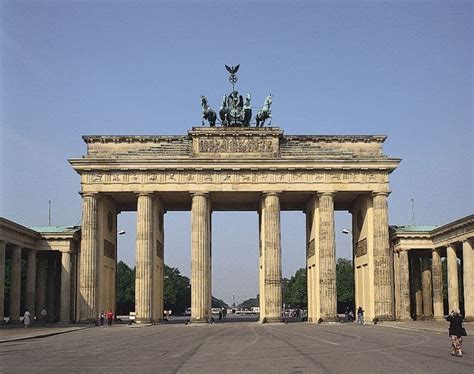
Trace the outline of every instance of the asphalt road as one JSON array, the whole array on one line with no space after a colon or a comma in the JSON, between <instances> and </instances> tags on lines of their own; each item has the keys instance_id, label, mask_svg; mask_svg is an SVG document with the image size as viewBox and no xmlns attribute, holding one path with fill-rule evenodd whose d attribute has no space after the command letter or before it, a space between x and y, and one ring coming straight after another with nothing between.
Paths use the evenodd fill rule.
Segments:
<instances>
[{"instance_id":1,"label":"asphalt road","mask_svg":"<svg viewBox=\"0 0 474 374\"><path fill-rule=\"evenodd\" d=\"M474 336L467 336L464 341L464 356L460 358L450 356L450 342L447 333L398 328L380 325L362 326L347 324L318 325L299 323L262 325L250 322L231 322L198 326L173 324L144 327L133 327L118 325L111 327L96 327L55 336L2 343L0 347L0 373L75 373L100 372L115 373L356 373L474 373Z\"/></svg>"}]
</instances>

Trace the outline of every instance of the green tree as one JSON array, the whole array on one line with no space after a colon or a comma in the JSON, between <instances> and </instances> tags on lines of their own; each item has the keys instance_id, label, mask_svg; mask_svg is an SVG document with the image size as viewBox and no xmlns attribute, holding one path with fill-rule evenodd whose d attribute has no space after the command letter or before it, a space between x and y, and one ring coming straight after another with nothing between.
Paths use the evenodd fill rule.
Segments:
<instances>
[{"instance_id":1,"label":"green tree","mask_svg":"<svg viewBox=\"0 0 474 374\"><path fill-rule=\"evenodd\" d=\"M336 265L337 289L338 312L343 312L348 305L352 309L354 306L354 272L353 268L352 261L344 258L338 258Z\"/></svg>"},{"instance_id":2,"label":"green tree","mask_svg":"<svg viewBox=\"0 0 474 374\"><path fill-rule=\"evenodd\" d=\"M117 265L116 282L116 292L117 314L120 315L127 314L135 309L135 268L132 269L126 264L122 261L119 261Z\"/></svg>"},{"instance_id":3,"label":"green tree","mask_svg":"<svg viewBox=\"0 0 474 374\"><path fill-rule=\"evenodd\" d=\"M259 301L257 297L255 298L251 298L244 301L240 304L238 306L239 309L249 309L249 310L253 307L258 307L259 305Z\"/></svg>"},{"instance_id":4,"label":"green tree","mask_svg":"<svg viewBox=\"0 0 474 374\"><path fill-rule=\"evenodd\" d=\"M173 268L166 265L164 267L164 306L167 310L171 309L175 315L181 315L186 309L186 308L191 306L191 296L190 281L188 277L181 275L181 274L178 268Z\"/></svg>"},{"instance_id":5,"label":"green tree","mask_svg":"<svg viewBox=\"0 0 474 374\"><path fill-rule=\"evenodd\" d=\"M295 276L292 276L288 282L284 281L282 290L283 294L283 302L293 308L307 308L307 277L305 268L301 268L296 271Z\"/></svg>"}]
</instances>

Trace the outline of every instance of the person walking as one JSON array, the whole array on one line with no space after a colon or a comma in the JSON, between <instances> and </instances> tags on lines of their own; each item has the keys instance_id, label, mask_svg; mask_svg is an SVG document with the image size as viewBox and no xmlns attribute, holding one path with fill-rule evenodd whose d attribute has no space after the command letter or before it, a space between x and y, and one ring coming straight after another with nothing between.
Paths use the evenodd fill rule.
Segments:
<instances>
[{"instance_id":1,"label":"person walking","mask_svg":"<svg viewBox=\"0 0 474 374\"><path fill-rule=\"evenodd\" d=\"M47 320L47 314L48 314L46 309L47 308L43 307L40 313L41 317L41 323L42 325L46 324Z\"/></svg>"},{"instance_id":2,"label":"person walking","mask_svg":"<svg viewBox=\"0 0 474 374\"><path fill-rule=\"evenodd\" d=\"M104 311L101 311L99 314L99 324L102 328L104 325L105 316Z\"/></svg>"},{"instance_id":3,"label":"person walking","mask_svg":"<svg viewBox=\"0 0 474 374\"><path fill-rule=\"evenodd\" d=\"M357 323L363 325L364 323L364 310L359 306L357 313L357 319L358 317Z\"/></svg>"},{"instance_id":4,"label":"person walking","mask_svg":"<svg viewBox=\"0 0 474 374\"><path fill-rule=\"evenodd\" d=\"M113 313L110 308L109 311L107 313L107 322L109 327L113 326L112 325L113 317Z\"/></svg>"},{"instance_id":5,"label":"person walking","mask_svg":"<svg viewBox=\"0 0 474 374\"><path fill-rule=\"evenodd\" d=\"M451 353L453 356L462 357L462 345L463 327L462 323L463 319L460 313L459 309L453 309L446 319L450 323L449 328L449 335L451 339L452 349Z\"/></svg>"},{"instance_id":6,"label":"person walking","mask_svg":"<svg viewBox=\"0 0 474 374\"><path fill-rule=\"evenodd\" d=\"M24 315L23 321L25 329L26 328L28 328L31 322L31 315L28 309L26 309Z\"/></svg>"}]
</instances>

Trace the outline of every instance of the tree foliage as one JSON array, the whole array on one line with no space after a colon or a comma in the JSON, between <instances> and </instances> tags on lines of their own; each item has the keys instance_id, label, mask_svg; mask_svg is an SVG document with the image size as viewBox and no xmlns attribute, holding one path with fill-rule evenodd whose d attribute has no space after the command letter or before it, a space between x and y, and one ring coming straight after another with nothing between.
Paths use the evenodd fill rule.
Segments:
<instances>
[{"instance_id":1,"label":"tree foliage","mask_svg":"<svg viewBox=\"0 0 474 374\"><path fill-rule=\"evenodd\" d=\"M338 258L336 265L337 289L338 311L342 312L348 306L353 309L354 306L354 272L353 268L352 261L344 258Z\"/></svg>"},{"instance_id":2,"label":"tree foliage","mask_svg":"<svg viewBox=\"0 0 474 374\"><path fill-rule=\"evenodd\" d=\"M167 310L172 310L173 314L178 315L182 314L186 309L191 306L191 290L190 281L188 277L181 275L179 269L164 265L164 308Z\"/></svg>"},{"instance_id":3,"label":"tree foliage","mask_svg":"<svg viewBox=\"0 0 474 374\"><path fill-rule=\"evenodd\" d=\"M135 298L135 268L132 269L126 264L122 261L119 261L117 265L116 282L116 297L117 309L116 313L120 315L126 314L134 310Z\"/></svg>"},{"instance_id":4,"label":"tree foliage","mask_svg":"<svg viewBox=\"0 0 474 374\"><path fill-rule=\"evenodd\" d=\"M307 308L307 277L305 268L301 268L296 271L295 275L290 278L290 280L283 280L282 285L283 283L282 293L283 291L283 302L288 306L295 308Z\"/></svg>"},{"instance_id":5,"label":"tree foliage","mask_svg":"<svg viewBox=\"0 0 474 374\"><path fill-rule=\"evenodd\" d=\"M250 298L244 301L240 304L238 306L239 309L246 309L250 310L253 307L258 307L259 305L259 301L257 297L255 298Z\"/></svg>"}]
</instances>

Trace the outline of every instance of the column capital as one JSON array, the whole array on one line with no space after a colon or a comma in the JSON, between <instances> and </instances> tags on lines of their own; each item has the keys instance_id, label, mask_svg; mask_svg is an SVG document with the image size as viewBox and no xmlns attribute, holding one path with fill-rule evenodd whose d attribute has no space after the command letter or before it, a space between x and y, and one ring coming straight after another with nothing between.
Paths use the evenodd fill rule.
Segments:
<instances>
[{"instance_id":1,"label":"column capital","mask_svg":"<svg viewBox=\"0 0 474 374\"><path fill-rule=\"evenodd\" d=\"M277 197L281 195L282 191L262 191L262 195L265 196L277 196Z\"/></svg>"},{"instance_id":2,"label":"column capital","mask_svg":"<svg viewBox=\"0 0 474 374\"><path fill-rule=\"evenodd\" d=\"M93 197L97 198L99 197L99 193L95 192L84 192L80 191L79 194L80 194L82 198L89 197Z\"/></svg>"},{"instance_id":3,"label":"column capital","mask_svg":"<svg viewBox=\"0 0 474 374\"><path fill-rule=\"evenodd\" d=\"M372 197L381 196L383 196L388 197L391 192L389 191L372 191L371 193Z\"/></svg>"},{"instance_id":4,"label":"column capital","mask_svg":"<svg viewBox=\"0 0 474 374\"><path fill-rule=\"evenodd\" d=\"M208 191L191 191L189 192L191 196L191 197L198 196L210 197L208 196L210 195Z\"/></svg>"},{"instance_id":5,"label":"column capital","mask_svg":"<svg viewBox=\"0 0 474 374\"><path fill-rule=\"evenodd\" d=\"M332 197L336 195L337 191L319 191L321 192L317 192L317 196L319 197L326 196L332 196Z\"/></svg>"},{"instance_id":6,"label":"column capital","mask_svg":"<svg viewBox=\"0 0 474 374\"><path fill-rule=\"evenodd\" d=\"M138 197L143 196L153 197L154 192L144 191L137 191L135 192L134 192Z\"/></svg>"}]
</instances>

